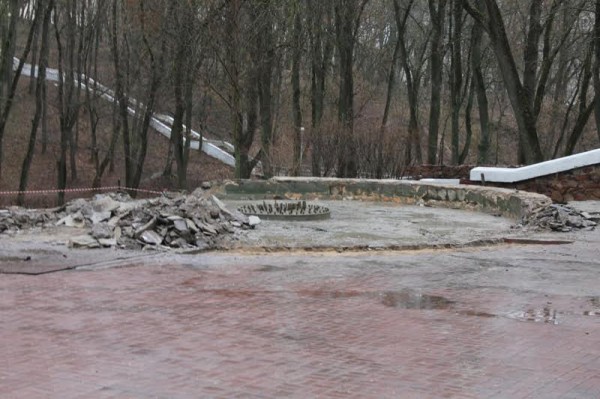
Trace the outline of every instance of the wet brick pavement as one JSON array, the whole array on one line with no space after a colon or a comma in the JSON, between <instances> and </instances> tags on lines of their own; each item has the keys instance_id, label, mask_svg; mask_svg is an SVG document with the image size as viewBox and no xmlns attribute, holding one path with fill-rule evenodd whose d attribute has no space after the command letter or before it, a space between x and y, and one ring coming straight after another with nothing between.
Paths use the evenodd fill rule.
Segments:
<instances>
[{"instance_id":1,"label":"wet brick pavement","mask_svg":"<svg viewBox=\"0 0 600 399\"><path fill-rule=\"evenodd\" d=\"M141 264L118 268L69 271L38 276L0 275L0 398L486 398L600 398L600 297L597 251L588 241L566 246L518 246L451 251L337 255L283 254L260 255L222 254L158 256Z\"/></svg>"}]
</instances>

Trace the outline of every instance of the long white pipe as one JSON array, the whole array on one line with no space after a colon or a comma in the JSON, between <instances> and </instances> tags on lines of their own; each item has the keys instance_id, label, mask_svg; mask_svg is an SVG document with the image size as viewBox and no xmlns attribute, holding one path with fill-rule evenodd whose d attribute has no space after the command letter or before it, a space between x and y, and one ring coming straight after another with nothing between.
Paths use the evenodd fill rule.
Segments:
<instances>
[{"instance_id":1,"label":"long white pipe","mask_svg":"<svg viewBox=\"0 0 600 399\"><path fill-rule=\"evenodd\" d=\"M215 145L205 138L203 136L201 150L208 155L218 160L231 167L235 167L235 159L232 155ZM167 138L171 138L171 127L164 123L154 114L150 121L151 127ZM89 80L90 84L94 84L100 93L100 97L110 102L116 102L113 91L105 86L97 82L90 78ZM57 69L46 68L46 80L51 81L58 81L59 74ZM191 141L190 148L196 150L200 150L200 144L198 140L201 136L197 131L192 130L191 135L196 139ZM32 65L25 63L22 70L22 75L32 77ZM13 69L17 69L20 61L16 56L13 60ZM137 111L132 107L128 107L128 111L130 115L135 116ZM234 148L229 142L224 144L229 148ZM134 99L129 99L134 105L138 102ZM38 69L36 65L34 69L36 76ZM82 88L87 87L83 83Z\"/></svg>"}]
</instances>

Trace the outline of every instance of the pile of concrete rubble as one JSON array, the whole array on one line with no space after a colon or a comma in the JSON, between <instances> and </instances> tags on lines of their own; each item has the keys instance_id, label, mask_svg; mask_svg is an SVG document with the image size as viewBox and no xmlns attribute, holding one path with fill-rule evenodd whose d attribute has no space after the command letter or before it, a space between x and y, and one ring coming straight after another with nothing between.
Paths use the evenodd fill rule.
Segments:
<instances>
[{"instance_id":1,"label":"pile of concrete rubble","mask_svg":"<svg viewBox=\"0 0 600 399\"><path fill-rule=\"evenodd\" d=\"M228 247L236 238L236 232L253 228L261 221L258 217L248 217L235 210L230 210L216 197L205 194L201 188L189 195L167 194L157 198L140 200L134 200L125 193L98 194L92 199L77 199L60 208L45 210L31 210L15 207L5 210L0 210L0 233L63 225L86 230L87 234L72 236L68 245L74 247L96 248L101 247L115 247L132 249L153 248L175 248L204 250Z\"/></svg>"},{"instance_id":2,"label":"pile of concrete rubble","mask_svg":"<svg viewBox=\"0 0 600 399\"><path fill-rule=\"evenodd\" d=\"M595 213L581 212L569 206L557 204L545 205L534 210L524 217L521 223L525 227L545 230L549 230L561 232L569 232L575 230L593 230L600 221L600 213Z\"/></svg>"}]
</instances>

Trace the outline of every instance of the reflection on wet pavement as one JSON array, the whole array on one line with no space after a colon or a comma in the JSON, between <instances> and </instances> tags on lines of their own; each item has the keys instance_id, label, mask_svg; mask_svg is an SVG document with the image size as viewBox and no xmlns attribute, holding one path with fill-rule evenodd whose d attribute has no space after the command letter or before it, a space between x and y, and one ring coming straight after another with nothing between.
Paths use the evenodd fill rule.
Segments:
<instances>
[{"instance_id":1,"label":"reflection on wet pavement","mask_svg":"<svg viewBox=\"0 0 600 399\"><path fill-rule=\"evenodd\" d=\"M403 291L397 292L384 292L381 296L381 302L384 306L408 309L435 310L448 309L454 302L447 299L441 296L422 294L407 290Z\"/></svg>"},{"instance_id":2,"label":"reflection on wet pavement","mask_svg":"<svg viewBox=\"0 0 600 399\"><path fill-rule=\"evenodd\" d=\"M538 323L559 324L557 317L557 310L547 307L545 307L541 309L528 309L524 311L512 312L506 315L509 318L521 321L525 321L534 322Z\"/></svg>"}]
</instances>

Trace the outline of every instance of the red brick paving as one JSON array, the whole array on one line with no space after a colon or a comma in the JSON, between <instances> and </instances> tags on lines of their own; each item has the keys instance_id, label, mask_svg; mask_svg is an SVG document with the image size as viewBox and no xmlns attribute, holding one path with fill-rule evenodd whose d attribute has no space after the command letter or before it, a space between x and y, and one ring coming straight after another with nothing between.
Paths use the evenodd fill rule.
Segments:
<instances>
[{"instance_id":1,"label":"red brick paving","mask_svg":"<svg viewBox=\"0 0 600 399\"><path fill-rule=\"evenodd\" d=\"M292 269L268 271L265 264L237 260L230 265L206 266L197 269L180 266L141 266L93 271L75 271L39 276L0 275L0 398L462 398L599 398L600 390L600 317L582 315L596 306L593 298L534 294L509 295L502 288L454 288L440 285L439 289L406 291L402 273L386 273L385 268L339 269L324 277L314 276L299 263ZM518 315L545 308L561 309L557 324L521 321ZM450 302L435 310L436 302L419 302L419 293L446 297ZM407 300L407 295L416 295L417 302L405 307L389 299ZM417 309L424 304L434 309Z\"/></svg>"}]
</instances>

